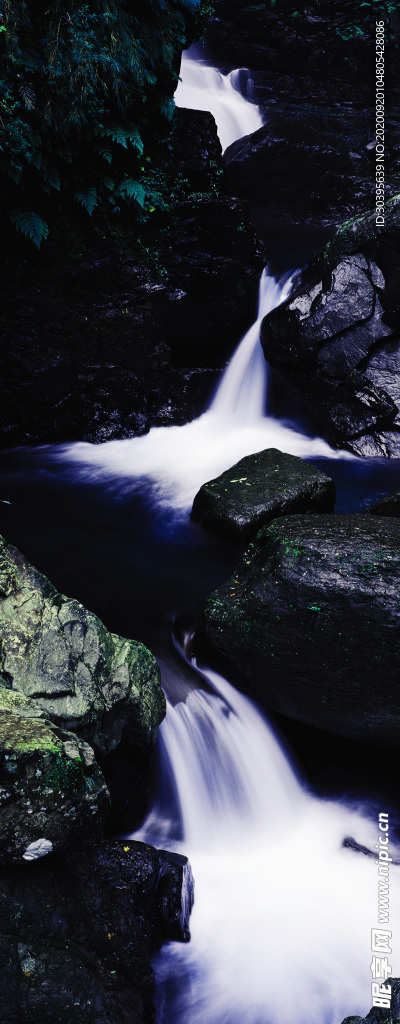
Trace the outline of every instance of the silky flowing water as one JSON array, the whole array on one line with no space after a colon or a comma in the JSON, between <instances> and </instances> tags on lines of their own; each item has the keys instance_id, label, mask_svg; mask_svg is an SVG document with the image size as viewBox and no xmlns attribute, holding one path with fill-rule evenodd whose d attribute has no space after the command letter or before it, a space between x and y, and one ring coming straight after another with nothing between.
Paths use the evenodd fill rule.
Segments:
<instances>
[{"instance_id":1,"label":"silky flowing water","mask_svg":"<svg viewBox=\"0 0 400 1024\"><path fill-rule=\"evenodd\" d=\"M107 627L145 641L159 655L168 702L167 716L160 729L157 759L158 788L138 838L189 855L195 878L195 899L189 944L168 943L155 958L159 1024L338 1024L346 1014L364 1014L371 1005L371 929L377 926L376 809L319 799L309 793L260 709L207 666L198 667L169 635L170 625L183 609L190 619L209 591L231 572L240 553L234 546L215 540L189 521L189 509L198 487L245 455L271 446L317 461L338 478L341 507L358 507L369 498L392 488L400 466L363 462L332 450L322 438L311 437L295 423L266 413L268 370L259 345L259 320L289 294L293 278L287 274L278 282L266 269L261 280L256 321L238 347L205 414L183 427L155 428L143 437L97 445L77 444L6 453L2 458L3 497L13 503L1 512L10 516L10 532L5 524L3 531L65 591L72 593L103 617ZM194 66L191 58L184 60L177 101L213 110L215 92L222 92L219 114L222 146L259 126L260 112L237 91L244 75L221 76L215 69ZM392 865L390 880L390 921L399 921L400 899L399 867ZM394 975L400 973L400 945L394 927L389 960ZM349 835L370 854L342 845Z\"/></svg>"}]
</instances>

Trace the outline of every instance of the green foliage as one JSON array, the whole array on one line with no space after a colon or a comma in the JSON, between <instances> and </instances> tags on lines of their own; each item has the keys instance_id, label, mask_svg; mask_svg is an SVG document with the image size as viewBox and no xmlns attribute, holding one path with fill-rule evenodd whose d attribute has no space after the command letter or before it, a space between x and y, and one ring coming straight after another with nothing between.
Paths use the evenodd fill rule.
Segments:
<instances>
[{"instance_id":1,"label":"green foliage","mask_svg":"<svg viewBox=\"0 0 400 1024\"><path fill-rule=\"evenodd\" d=\"M10 219L14 224L16 228L33 241L35 245L39 248L42 241L47 238L49 230L47 223L35 212L24 213L19 210L13 210L8 213Z\"/></svg>"},{"instance_id":2,"label":"green foliage","mask_svg":"<svg viewBox=\"0 0 400 1024\"><path fill-rule=\"evenodd\" d=\"M356 0L339 0L338 5L336 33L345 41L352 40L358 37L362 37L374 27L376 20L382 19L388 22L392 13L398 11L398 0Z\"/></svg>"},{"instance_id":3,"label":"green foliage","mask_svg":"<svg viewBox=\"0 0 400 1024\"><path fill-rule=\"evenodd\" d=\"M171 117L181 51L193 35L200 0L70 0L67 8L58 0L43 0L34 5L24 0L0 0L0 175L3 199L2 208L19 230L38 246L47 236L49 226L57 220L60 212L78 206L91 217L109 203L116 212L129 207L136 218L142 221L157 204L157 194L141 170L145 144Z\"/></svg>"}]
</instances>

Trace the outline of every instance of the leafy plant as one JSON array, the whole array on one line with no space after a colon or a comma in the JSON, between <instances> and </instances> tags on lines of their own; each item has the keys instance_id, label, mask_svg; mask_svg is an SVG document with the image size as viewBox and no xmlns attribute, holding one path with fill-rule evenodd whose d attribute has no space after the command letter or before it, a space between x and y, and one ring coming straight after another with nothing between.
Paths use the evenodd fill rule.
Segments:
<instances>
[{"instance_id":1,"label":"leafy plant","mask_svg":"<svg viewBox=\"0 0 400 1024\"><path fill-rule=\"evenodd\" d=\"M129 208L138 221L147 216L159 200L141 168L146 142L170 120L173 109L172 96L177 82L180 52L194 36L199 0L70 0L67 10L60 0L40 0L34 5L24 0L0 0L0 171L3 215L7 214L17 229L39 247L62 211L78 207L91 217L97 216L104 205L111 203L114 210Z\"/></svg>"}]
</instances>

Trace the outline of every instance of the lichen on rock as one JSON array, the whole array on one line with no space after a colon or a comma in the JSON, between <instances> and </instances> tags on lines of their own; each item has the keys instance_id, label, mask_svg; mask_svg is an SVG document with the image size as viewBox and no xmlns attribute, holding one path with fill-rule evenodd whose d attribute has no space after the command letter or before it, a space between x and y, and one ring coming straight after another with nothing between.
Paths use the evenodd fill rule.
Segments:
<instances>
[{"instance_id":1,"label":"lichen on rock","mask_svg":"<svg viewBox=\"0 0 400 1024\"><path fill-rule=\"evenodd\" d=\"M110 799L104 778L96 762L91 747L72 733L59 729L47 719L44 712L30 699L19 693L0 687L0 797L1 817L0 840L0 864L36 859L53 851L57 853L98 842L102 835L109 811Z\"/></svg>"},{"instance_id":2,"label":"lichen on rock","mask_svg":"<svg viewBox=\"0 0 400 1024\"><path fill-rule=\"evenodd\" d=\"M48 724L36 721L34 730L32 713L24 727L24 737L35 731L34 744L40 748L40 734L45 736L44 743L50 742L49 725L72 732L76 735L70 742L80 745L99 761L110 789L114 815L113 828L133 826L144 809L146 797L146 774L158 727L165 713L165 698L160 685L160 672L154 656L139 642L109 633L101 621L77 601L60 594L52 583L27 561L19 551L0 537L0 680L3 695L11 691L15 703L17 695L30 699L31 707L45 714ZM17 719L10 727L18 743ZM68 754L66 764L73 764L74 756ZM111 757L110 783L107 776Z\"/></svg>"}]
</instances>

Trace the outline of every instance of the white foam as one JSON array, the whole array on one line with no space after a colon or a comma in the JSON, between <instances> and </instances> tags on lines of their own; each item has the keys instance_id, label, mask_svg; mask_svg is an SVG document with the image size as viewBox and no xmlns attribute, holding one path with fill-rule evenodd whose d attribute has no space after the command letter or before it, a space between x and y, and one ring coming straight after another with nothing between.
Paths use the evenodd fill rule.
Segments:
<instances>
[{"instance_id":1,"label":"white foam","mask_svg":"<svg viewBox=\"0 0 400 1024\"><path fill-rule=\"evenodd\" d=\"M194 59L183 52L180 73L180 80L174 98L177 106L211 112L215 119L221 144L223 151L236 140L257 130L262 126L263 120L258 106L252 103L239 92L241 79L240 68L226 76L216 69Z\"/></svg>"},{"instance_id":2,"label":"white foam","mask_svg":"<svg viewBox=\"0 0 400 1024\"><path fill-rule=\"evenodd\" d=\"M191 921L191 943L186 947L170 943L156 959L156 975L162 999L170 978L178 979L179 994L157 1019L168 1024L301 1024L339 1024L346 1015L367 1013L371 1004L371 928L377 926L377 868L373 859L342 845L348 835L373 852L379 826L356 812L333 802L316 799L303 790L273 732L257 708L214 672L206 671L206 677L218 693L214 695L198 691L190 694L185 704L170 705L162 727L162 773L172 778L184 834L181 844L168 839L168 811L157 805L136 837L188 854L195 878L195 904ZM399 921L400 901L399 866L391 866L390 888L392 932L390 963L395 976L400 970L400 943L393 927Z\"/></svg>"},{"instance_id":3,"label":"white foam","mask_svg":"<svg viewBox=\"0 0 400 1024\"><path fill-rule=\"evenodd\" d=\"M268 365L264 358L259 340L260 319L287 297L291 278L286 274L279 282L265 270L261 278L257 319L240 343L225 371L215 396L204 414L186 425L152 428L148 434L138 438L111 441L98 445L80 442L53 449L54 455L75 463L81 475L131 479L146 478L152 482L156 498L179 509L190 508L195 495L202 484L224 471L246 455L274 447L283 452L303 457L350 458L348 454L333 449L320 437L310 437L290 423L265 415L264 407L268 376Z\"/></svg>"}]
</instances>

